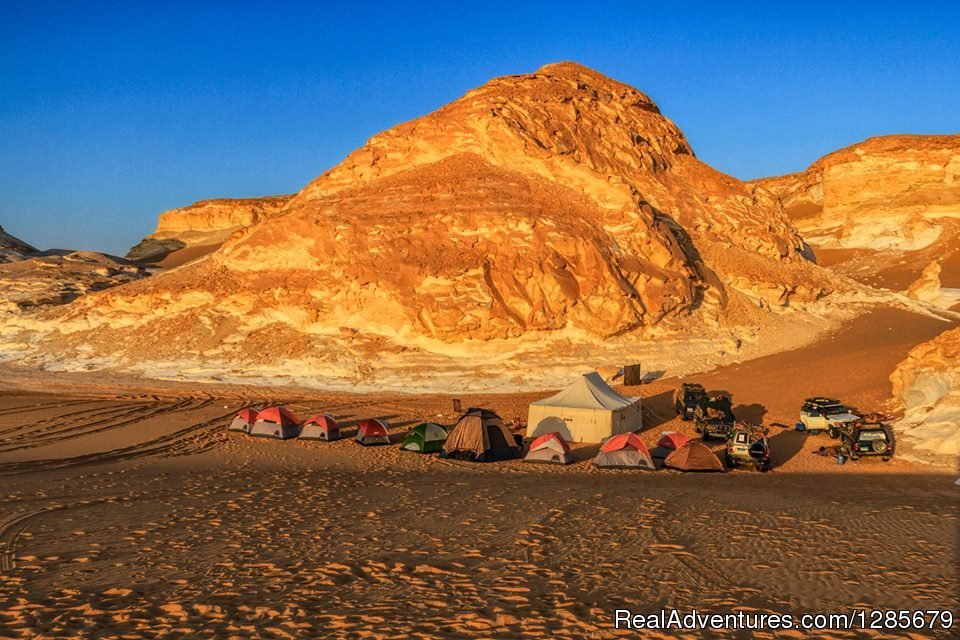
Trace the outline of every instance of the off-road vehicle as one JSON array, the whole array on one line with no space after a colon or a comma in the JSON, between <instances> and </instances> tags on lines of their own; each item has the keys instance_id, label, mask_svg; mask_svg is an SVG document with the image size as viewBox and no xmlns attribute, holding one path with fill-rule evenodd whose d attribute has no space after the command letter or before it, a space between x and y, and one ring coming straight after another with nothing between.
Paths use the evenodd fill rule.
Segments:
<instances>
[{"instance_id":1,"label":"off-road vehicle","mask_svg":"<svg viewBox=\"0 0 960 640\"><path fill-rule=\"evenodd\" d=\"M823 431L828 431L831 437L835 439L840 436L840 429L842 425L855 423L861 420L861 417L850 412L848 408L838 400L823 397L807 398L802 407L800 413L800 421L804 426L805 430L814 435L818 435Z\"/></svg>"},{"instance_id":2,"label":"off-road vehicle","mask_svg":"<svg viewBox=\"0 0 960 640\"><path fill-rule=\"evenodd\" d=\"M890 460L894 453L894 439L892 430L888 425L878 422L865 423L845 424L840 428L841 445L842 451L849 456L852 460L856 460L863 456L881 456L885 462Z\"/></svg>"},{"instance_id":3,"label":"off-road vehicle","mask_svg":"<svg viewBox=\"0 0 960 640\"><path fill-rule=\"evenodd\" d=\"M695 430L701 434L702 440L706 441L712 437L722 438L726 439L735 422L731 398L723 394L714 393L702 396L694 412Z\"/></svg>"},{"instance_id":4,"label":"off-road vehicle","mask_svg":"<svg viewBox=\"0 0 960 640\"><path fill-rule=\"evenodd\" d=\"M695 383L683 383L676 391L674 396L676 413L680 415L682 420L687 421L692 420L697 406L701 398L706 396L706 391L702 385Z\"/></svg>"},{"instance_id":5,"label":"off-road vehicle","mask_svg":"<svg viewBox=\"0 0 960 640\"><path fill-rule=\"evenodd\" d=\"M749 464L755 466L758 471L764 472L770 469L771 461L771 452L767 438L767 429L742 423L737 423L729 435L726 446L726 465L731 468Z\"/></svg>"}]
</instances>

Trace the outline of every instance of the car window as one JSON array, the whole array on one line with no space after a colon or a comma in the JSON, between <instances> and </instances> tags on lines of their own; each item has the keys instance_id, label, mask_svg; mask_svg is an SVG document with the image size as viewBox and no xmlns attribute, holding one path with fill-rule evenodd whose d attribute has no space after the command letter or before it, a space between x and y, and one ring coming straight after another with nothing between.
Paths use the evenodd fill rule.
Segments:
<instances>
[{"instance_id":1,"label":"car window","mask_svg":"<svg viewBox=\"0 0 960 640\"><path fill-rule=\"evenodd\" d=\"M747 434L743 433L738 433L735 438L735 442L738 443L743 444L748 442Z\"/></svg>"},{"instance_id":2,"label":"car window","mask_svg":"<svg viewBox=\"0 0 960 640\"><path fill-rule=\"evenodd\" d=\"M885 432L877 430L872 431L861 431L859 435L859 440L864 441L885 440L886 436Z\"/></svg>"}]
</instances>

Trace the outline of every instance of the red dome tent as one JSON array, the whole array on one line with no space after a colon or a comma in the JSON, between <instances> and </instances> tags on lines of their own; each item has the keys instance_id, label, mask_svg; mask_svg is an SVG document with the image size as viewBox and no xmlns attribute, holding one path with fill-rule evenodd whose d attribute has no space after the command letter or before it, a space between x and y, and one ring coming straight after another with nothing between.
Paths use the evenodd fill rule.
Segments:
<instances>
[{"instance_id":1,"label":"red dome tent","mask_svg":"<svg viewBox=\"0 0 960 640\"><path fill-rule=\"evenodd\" d=\"M649 451L641 439L633 432L616 435L607 440L601 447L593 462L595 466L607 468L634 468L654 470L655 467Z\"/></svg>"},{"instance_id":2,"label":"red dome tent","mask_svg":"<svg viewBox=\"0 0 960 640\"><path fill-rule=\"evenodd\" d=\"M256 421L260 409L256 407L248 407L238 411L228 428L228 431L233 431L249 433Z\"/></svg>"},{"instance_id":3,"label":"red dome tent","mask_svg":"<svg viewBox=\"0 0 960 640\"><path fill-rule=\"evenodd\" d=\"M355 440L364 446L384 444L390 444L390 439L386 424L378 419L365 419L358 422L358 430Z\"/></svg>"},{"instance_id":4,"label":"red dome tent","mask_svg":"<svg viewBox=\"0 0 960 640\"><path fill-rule=\"evenodd\" d=\"M289 409L279 406L274 406L259 412L254 425L250 432L251 436L267 437L279 439L295 438L299 433L299 420Z\"/></svg>"},{"instance_id":5,"label":"red dome tent","mask_svg":"<svg viewBox=\"0 0 960 640\"><path fill-rule=\"evenodd\" d=\"M653 458L666 458L672 452L684 445L690 438L682 433L673 431L670 431L661 433L661 438L652 453Z\"/></svg>"},{"instance_id":6,"label":"red dome tent","mask_svg":"<svg viewBox=\"0 0 960 640\"><path fill-rule=\"evenodd\" d=\"M563 464L569 464L573 462L573 458L570 452L569 446L558 432L554 432L539 436L531 443L527 454L524 459L524 462L529 462Z\"/></svg>"},{"instance_id":7,"label":"red dome tent","mask_svg":"<svg viewBox=\"0 0 960 640\"><path fill-rule=\"evenodd\" d=\"M334 417L328 414L320 414L309 417L305 422L299 438L305 440L318 440L331 441L340 439L342 436L340 428L338 423Z\"/></svg>"}]
</instances>

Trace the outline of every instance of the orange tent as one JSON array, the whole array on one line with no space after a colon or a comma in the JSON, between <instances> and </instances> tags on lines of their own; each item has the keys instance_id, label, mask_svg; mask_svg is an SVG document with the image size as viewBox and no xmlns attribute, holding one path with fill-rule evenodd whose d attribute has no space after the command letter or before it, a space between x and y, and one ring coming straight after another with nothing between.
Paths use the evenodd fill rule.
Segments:
<instances>
[{"instance_id":1,"label":"orange tent","mask_svg":"<svg viewBox=\"0 0 960 640\"><path fill-rule=\"evenodd\" d=\"M229 431L236 431L245 433L249 433L256 421L259 410L258 408L250 407L239 410L228 428Z\"/></svg>"},{"instance_id":2,"label":"orange tent","mask_svg":"<svg viewBox=\"0 0 960 640\"><path fill-rule=\"evenodd\" d=\"M685 444L690 438L682 433L673 431L663 432L657 445L652 452L652 456L656 458L664 458L677 449Z\"/></svg>"},{"instance_id":3,"label":"orange tent","mask_svg":"<svg viewBox=\"0 0 960 640\"><path fill-rule=\"evenodd\" d=\"M558 432L554 432L541 435L531 443L527 454L524 459L524 462L534 462L568 464L572 463L573 459L568 445L563 438Z\"/></svg>"},{"instance_id":4,"label":"orange tent","mask_svg":"<svg viewBox=\"0 0 960 640\"><path fill-rule=\"evenodd\" d=\"M338 423L334 417L328 414L321 414L312 416L305 421L300 435L300 439L333 441L341 438L341 431Z\"/></svg>"},{"instance_id":5,"label":"orange tent","mask_svg":"<svg viewBox=\"0 0 960 640\"><path fill-rule=\"evenodd\" d=\"M594 466L614 468L638 468L654 470L655 466L649 451L641 439L634 433L630 432L613 436L603 444L593 462Z\"/></svg>"},{"instance_id":6,"label":"orange tent","mask_svg":"<svg viewBox=\"0 0 960 640\"><path fill-rule=\"evenodd\" d=\"M708 446L697 440L690 440L667 456L664 462L665 466L684 471L713 471L724 472L725 468L721 462Z\"/></svg>"},{"instance_id":7,"label":"orange tent","mask_svg":"<svg viewBox=\"0 0 960 640\"><path fill-rule=\"evenodd\" d=\"M274 406L259 412L249 435L282 439L295 438L299 433L299 420L289 409L279 406Z\"/></svg>"},{"instance_id":8,"label":"orange tent","mask_svg":"<svg viewBox=\"0 0 960 640\"><path fill-rule=\"evenodd\" d=\"M359 422L357 434L355 440L364 446L380 444L390 444L389 434L385 423L378 419L366 419Z\"/></svg>"}]
</instances>

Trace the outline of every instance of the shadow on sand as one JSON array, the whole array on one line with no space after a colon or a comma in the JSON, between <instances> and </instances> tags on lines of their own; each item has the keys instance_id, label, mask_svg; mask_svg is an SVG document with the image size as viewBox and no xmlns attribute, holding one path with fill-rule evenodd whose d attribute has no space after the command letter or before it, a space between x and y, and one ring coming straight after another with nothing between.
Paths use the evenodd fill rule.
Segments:
<instances>
[{"instance_id":1,"label":"shadow on sand","mask_svg":"<svg viewBox=\"0 0 960 640\"><path fill-rule=\"evenodd\" d=\"M673 392L668 390L644 399L642 407L643 415L643 426L642 431L645 432L657 428L676 417L676 412L673 400Z\"/></svg>"},{"instance_id":2,"label":"shadow on sand","mask_svg":"<svg viewBox=\"0 0 960 640\"><path fill-rule=\"evenodd\" d=\"M776 468L781 466L805 449L807 444L807 435L803 432L799 432L795 430L784 430L768 438L771 451L772 468Z\"/></svg>"},{"instance_id":3,"label":"shadow on sand","mask_svg":"<svg viewBox=\"0 0 960 640\"><path fill-rule=\"evenodd\" d=\"M764 405L754 403L747 405L742 404L734 407L733 412L736 419L745 421L752 424L762 424L764 416L768 413Z\"/></svg>"}]
</instances>

